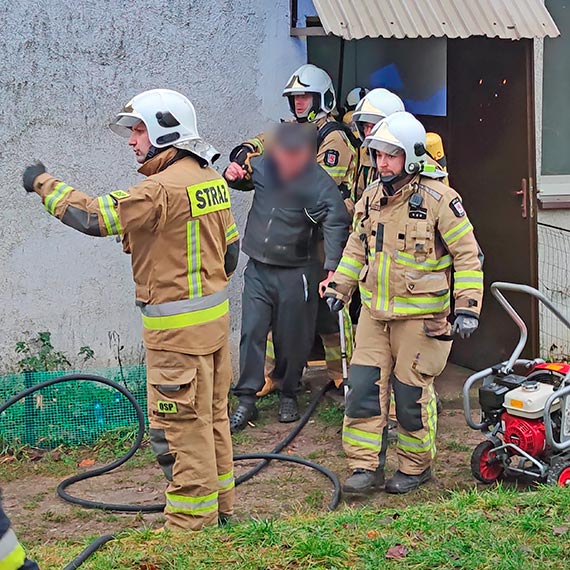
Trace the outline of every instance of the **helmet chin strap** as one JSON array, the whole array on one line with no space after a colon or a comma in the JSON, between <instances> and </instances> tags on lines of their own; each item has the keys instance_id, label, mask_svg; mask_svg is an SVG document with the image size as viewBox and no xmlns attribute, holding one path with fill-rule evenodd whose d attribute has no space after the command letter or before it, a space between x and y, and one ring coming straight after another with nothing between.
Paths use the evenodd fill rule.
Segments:
<instances>
[{"instance_id":1,"label":"helmet chin strap","mask_svg":"<svg viewBox=\"0 0 570 570\"><path fill-rule=\"evenodd\" d=\"M162 147L156 147L152 144L144 160L144 162L145 162L151 159L157 155L171 147L172 146Z\"/></svg>"},{"instance_id":2,"label":"helmet chin strap","mask_svg":"<svg viewBox=\"0 0 570 570\"><path fill-rule=\"evenodd\" d=\"M290 97L290 107L298 123L314 122L318 118L321 111L320 100L320 94L316 93L312 93L313 98L312 103L309 108L305 110L301 116L298 115L295 109L294 97L292 94Z\"/></svg>"}]
</instances>

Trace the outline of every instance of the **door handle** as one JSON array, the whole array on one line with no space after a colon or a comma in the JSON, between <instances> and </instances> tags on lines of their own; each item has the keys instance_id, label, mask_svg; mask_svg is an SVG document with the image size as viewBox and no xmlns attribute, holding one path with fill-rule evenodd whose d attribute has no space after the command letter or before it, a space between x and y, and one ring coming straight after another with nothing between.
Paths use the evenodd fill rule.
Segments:
<instances>
[{"instance_id":1,"label":"door handle","mask_svg":"<svg viewBox=\"0 0 570 570\"><path fill-rule=\"evenodd\" d=\"M521 182L521 189L515 193L517 196L521 196L521 215L523 219L526 219L528 215L528 184L526 178L523 178Z\"/></svg>"}]
</instances>

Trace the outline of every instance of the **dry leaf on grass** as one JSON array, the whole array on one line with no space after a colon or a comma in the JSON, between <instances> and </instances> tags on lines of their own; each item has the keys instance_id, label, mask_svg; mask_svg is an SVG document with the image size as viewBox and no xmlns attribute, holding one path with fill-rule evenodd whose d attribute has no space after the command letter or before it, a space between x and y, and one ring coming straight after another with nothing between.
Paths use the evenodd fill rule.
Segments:
<instances>
[{"instance_id":1,"label":"dry leaf on grass","mask_svg":"<svg viewBox=\"0 0 570 570\"><path fill-rule=\"evenodd\" d=\"M370 539L375 539L379 537L379 532L375 530L369 530L367 533L367 537Z\"/></svg>"},{"instance_id":2,"label":"dry leaf on grass","mask_svg":"<svg viewBox=\"0 0 570 570\"><path fill-rule=\"evenodd\" d=\"M409 550L406 546L399 544L390 547L386 553L385 558L390 559L396 560L405 558L409 554Z\"/></svg>"},{"instance_id":3,"label":"dry leaf on grass","mask_svg":"<svg viewBox=\"0 0 570 570\"><path fill-rule=\"evenodd\" d=\"M553 534L556 536L568 533L569 529L569 527L567 526L559 526L553 528Z\"/></svg>"},{"instance_id":4,"label":"dry leaf on grass","mask_svg":"<svg viewBox=\"0 0 570 570\"><path fill-rule=\"evenodd\" d=\"M87 458L89 459L85 459L79 462L78 466L82 468L85 467L90 467L94 465L95 464L95 460L91 459Z\"/></svg>"}]
</instances>

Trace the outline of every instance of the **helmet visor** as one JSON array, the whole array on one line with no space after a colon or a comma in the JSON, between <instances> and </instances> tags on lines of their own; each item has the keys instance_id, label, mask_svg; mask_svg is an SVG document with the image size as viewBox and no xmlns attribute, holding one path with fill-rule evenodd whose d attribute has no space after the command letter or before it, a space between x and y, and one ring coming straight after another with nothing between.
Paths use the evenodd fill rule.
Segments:
<instances>
[{"instance_id":1,"label":"helmet visor","mask_svg":"<svg viewBox=\"0 0 570 570\"><path fill-rule=\"evenodd\" d=\"M119 113L114 120L109 126L112 131L120 136L127 138L131 136L132 128L142 122L142 118L138 114L132 113Z\"/></svg>"}]
</instances>

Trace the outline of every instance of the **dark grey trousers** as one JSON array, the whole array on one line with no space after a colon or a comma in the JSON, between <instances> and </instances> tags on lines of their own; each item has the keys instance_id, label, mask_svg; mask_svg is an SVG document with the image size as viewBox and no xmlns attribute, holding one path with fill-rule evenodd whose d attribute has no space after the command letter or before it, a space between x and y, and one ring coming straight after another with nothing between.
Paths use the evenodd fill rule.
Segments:
<instances>
[{"instance_id":1,"label":"dark grey trousers","mask_svg":"<svg viewBox=\"0 0 570 570\"><path fill-rule=\"evenodd\" d=\"M232 392L243 401L254 401L257 393L264 385L264 369L268 331L272 331L276 362L273 378L280 380L282 394L286 396L295 396L299 390L302 373L313 344L318 302L318 278L320 274L318 265L311 265L291 268L269 265L250 259L245 270L242 300L242 323L240 347L240 378Z\"/></svg>"}]
</instances>

